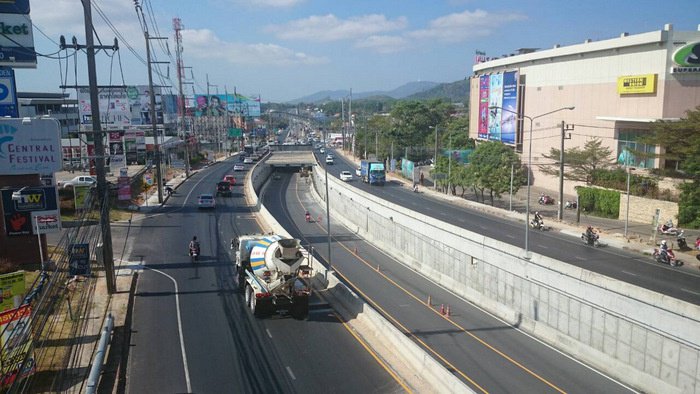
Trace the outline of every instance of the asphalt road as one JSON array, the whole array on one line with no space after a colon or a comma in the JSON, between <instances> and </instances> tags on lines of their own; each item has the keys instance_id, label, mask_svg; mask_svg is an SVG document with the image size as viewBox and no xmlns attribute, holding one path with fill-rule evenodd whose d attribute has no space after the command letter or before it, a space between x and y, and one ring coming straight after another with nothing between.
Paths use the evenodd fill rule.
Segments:
<instances>
[{"instance_id":1,"label":"asphalt road","mask_svg":"<svg viewBox=\"0 0 700 394\"><path fill-rule=\"evenodd\" d=\"M242 189L243 172L236 173L239 182L232 198L217 198L217 209L207 212L196 209L196 198L199 193L214 191L216 182L225 174L232 173L233 161L227 161L203 170L184 183L169 200L165 208L147 215L135 232L130 262L144 266L136 290L128 369L128 393L229 392L261 393L286 392L401 392L403 388L375 359L332 310L315 298L308 320L296 320L288 317L254 318L244 306L242 295L237 293L233 281L233 267L228 248L233 234L259 232L259 227L252 213L244 204ZM187 244L193 235L197 235L201 243L201 260L192 265L187 254Z\"/></svg>"},{"instance_id":2,"label":"asphalt road","mask_svg":"<svg viewBox=\"0 0 700 394\"><path fill-rule=\"evenodd\" d=\"M580 240L554 231L546 232L531 230L529 234L530 251L622 281L698 305L700 301L700 275L683 268L676 268L656 263L651 257L628 251L615 248L592 248L583 244ZM412 192L409 188L403 187L392 181L383 186L371 186L362 182L356 176L351 185L378 197L420 213L469 230L506 243L522 247L524 243L524 223L494 216L430 197L425 194ZM337 177L341 170L349 170L354 174L354 164L347 161L341 155L336 155L334 165L328 166L330 175ZM324 157L315 151L319 162L324 163Z\"/></svg>"},{"instance_id":3,"label":"asphalt road","mask_svg":"<svg viewBox=\"0 0 700 394\"><path fill-rule=\"evenodd\" d=\"M448 292L379 251L345 228L332 225L332 266L345 282L359 293L390 321L477 392L562 392L583 393L598 392L613 393L630 391L626 387L547 346ZM310 185L297 176L287 174L268 185L263 204L290 233L313 247L321 259L328 260L324 211L310 195ZM450 306L452 317L446 319L439 311L441 303ZM304 216L306 209L316 218L312 223L306 223ZM432 306L426 305L430 294Z\"/></svg>"}]
</instances>

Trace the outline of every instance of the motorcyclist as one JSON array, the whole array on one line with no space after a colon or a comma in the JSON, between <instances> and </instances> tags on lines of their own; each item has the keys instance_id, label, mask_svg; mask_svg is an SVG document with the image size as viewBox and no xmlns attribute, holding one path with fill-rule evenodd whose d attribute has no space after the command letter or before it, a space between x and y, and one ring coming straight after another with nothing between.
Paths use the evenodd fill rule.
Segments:
<instances>
[{"instance_id":1,"label":"motorcyclist","mask_svg":"<svg viewBox=\"0 0 700 394\"><path fill-rule=\"evenodd\" d=\"M672 219L669 219L664 225L663 224L661 228L663 233L669 230L670 229L674 228L674 225Z\"/></svg>"},{"instance_id":2,"label":"motorcyclist","mask_svg":"<svg viewBox=\"0 0 700 394\"><path fill-rule=\"evenodd\" d=\"M662 240L660 246L660 253L661 257L664 262L668 262L668 247L667 242L666 240Z\"/></svg>"},{"instance_id":3,"label":"motorcyclist","mask_svg":"<svg viewBox=\"0 0 700 394\"><path fill-rule=\"evenodd\" d=\"M418 184L415 182L414 181L412 189L414 193L415 192L418 192Z\"/></svg>"},{"instance_id":4,"label":"motorcyclist","mask_svg":"<svg viewBox=\"0 0 700 394\"><path fill-rule=\"evenodd\" d=\"M543 225L543 219L539 212L537 210L534 215L534 221L537 227L539 227Z\"/></svg>"},{"instance_id":5,"label":"motorcyclist","mask_svg":"<svg viewBox=\"0 0 700 394\"><path fill-rule=\"evenodd\" d=\"M306 222L310 222L311 218L311 216L308 210L307 212L306 210L305 217Z\"/></svg>"},{"instance_id":6,"label":"motorcyclist","mask_svg":"<svg viewBox=\"0 0 700 394\"><path fill-rule=\"evenodd\" d=\"M587 226L585 234L586 234L587 242L589 244L593 244L595 239L595 232L592 227L591 225Z\"/></svg>"},{"instance_id":7,"label":"motorcyclist","mask_svg":"<svg viewBox=\"0 0 700 394\"><path fill-rule=\"evenodd\" d=\"M196 236L193 236L193 239L190 241L189 246L189 253L191 256L195 254L195 252L198 256L200 253L200 245L198 241Z\"/></svg>"}]
</instances>

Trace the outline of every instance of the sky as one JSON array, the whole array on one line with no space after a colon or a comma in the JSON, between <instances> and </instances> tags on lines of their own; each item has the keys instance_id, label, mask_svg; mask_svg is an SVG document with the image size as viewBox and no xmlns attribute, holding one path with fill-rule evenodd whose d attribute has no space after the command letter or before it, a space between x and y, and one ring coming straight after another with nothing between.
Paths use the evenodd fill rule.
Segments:
<instances>
[{"instance_id":1,"label":"sky","mask_svg":"<svg viewBox=\"0 0 700 394\"><path fill-rule=\"evenodd\" d=\"M537 0L503 1L441 0L358 0L346 1L322 0L138 0L147 21L150 36L169 38L165 40L150 40L156 61L175 60L173 18L180 17L183 27L183 59L186 77L185 95L206 93L208 76L210 94L236 93L260 97L263 102L283 102L325 90L351 89L355 92L390 90L413 81L452 82L471 76L475 50L484 51L490 58L512 53L519 48L552 48L555 44L568 45L582 43L587 39L600 40L618 37L623 31L632 34L661 30L666 23L672 23L675 30L697 30L700 23L700 2L693 0L660 1L656 0L554 1ZM58 42L62 34L69 44L74 35L82 45L86 41L81 0L30 0L36 52L53 57L39 57L37 69L16 69L17 90L24 92L61 92L61 85L87 85L87 61L84 52L59 51ZM120 49L116 55L111 51L100 51L97 56L98 84L136 85L148 83L144 34L132 0L92 0L95 30L103 45L110 45L119 34ZM153 83L170 86L177 93L177 70L174 64L159 64Z\"/></svg>"}]
</instances>

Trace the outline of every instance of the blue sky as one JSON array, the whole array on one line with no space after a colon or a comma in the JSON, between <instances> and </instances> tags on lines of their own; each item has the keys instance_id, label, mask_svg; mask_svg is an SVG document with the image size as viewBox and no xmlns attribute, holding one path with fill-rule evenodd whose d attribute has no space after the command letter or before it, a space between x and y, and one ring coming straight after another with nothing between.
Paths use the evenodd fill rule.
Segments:
<instances>
[{"instance_id":1,"label":"blue sky","mask_svg":"<svg viewBox=\"0 0 700 394\"><path fill-rule=\"evenodd\" d=\"M555 44L565 45L617 37L624 31L633 34L662 29L664 23L672 23L675 30L698 30L700 5L696 0L662 1L555 1L533 0L491 2L463 0L357 0L349 1L309 0L140 0L149 22L151 35L166 36L174 59L172 17L180 17L183 24L183 57L188 77L193 73L196 93L205 92L208 73L211 93L236 92L252 96L260 95L263 101L285 101L324 90L351 89L355 92L392 89L412 81L454 82L470 75L475 50L485 51L489 57L507 54L521 47L550 48ZM68 42L74 35L84 44L84 27L80 0L31 0L31 17L35 25L34 36L36 51L47 55L56 52L59 35L65 35ZM104 14L134 50L145 59L145 43L132 0L94 0L93 17L98 35L105 44L111 44L115 35L100 14ZM41 57L36 69L16 69L18 91L60 92L59 84L75 84L75 65L72 57L67 62ZM121 84L134 85L147 83L147 67L122 43L120 68L117 56L113 61L104 53L98 54L98 79L100 84ZM177 86L175 65L168 66L161 66L162 82L156 77L156 83ZM77 62L78 84L87 84L86 58L80 53ZM160 44L152 42L158 61L169 60ZM192 94L192 85L185 85L186 94Z\"/></svg>"}]
</instances>

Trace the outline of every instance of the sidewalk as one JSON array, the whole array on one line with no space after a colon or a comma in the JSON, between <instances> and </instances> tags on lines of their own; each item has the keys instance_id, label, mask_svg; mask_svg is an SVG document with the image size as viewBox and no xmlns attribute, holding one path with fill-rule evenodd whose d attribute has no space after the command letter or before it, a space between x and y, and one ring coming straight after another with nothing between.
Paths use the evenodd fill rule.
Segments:
<instances>
[{"instance_id":1,"label":"sidewalk","mask_svg":"<svg viewBox=\"0 0 700 394\"><path fill-rule=\"evenodd\" d=\"M552 230L578 238L585 230L588 225L593 226L596 231L600 233L601 243L611 247L630 250L650 255L663 238L667 240L679 260L683 262L686 269L700 270L700 261L696 257L699 251L689 250L680 251L677 247L676 237L655 234L655 242L652 242L656 229L650 224L629 221L628 226L628 239L624 237L625 220L601 218L581 213L579 223L576 217L576 210L564 209L562 222L557 219L558 205L540 205L538 201L541 192L552 196L558 196L558 192L532 186L530 193L530 208L531 216L537 210L542 215L547 226ZM424 186L420 187L420 191L432 197L450 201L467 207L514 220L525 221L525 216L527 196L527 187L523 186L512 197L512 212L510 199L508 194L503 195L500 199L494 197L494 203L492 207L487 194L485 203L477 202L472 190L467 190L464 199L458 195L453 196L434 190L432 181L429 177L430 166L425 166L420 168L424 174ZM700 230L685 229L685 235L688 246L692 248L696 239L700 234ZM412 181L404 178L398 173L387 173L388 180L394 180L401 183L408 188L412 187ZM355 159L346 152L335 151L359 166L359 159ZM564 195L564 201L576 199L574 195ZM461 188L457 188L457 192L461 194Z\"/></svg>"}]
</instances>

